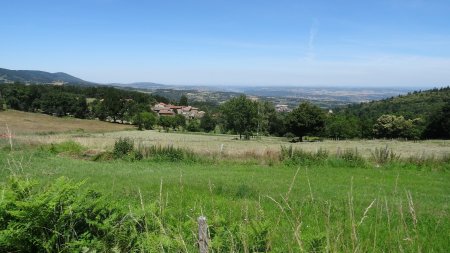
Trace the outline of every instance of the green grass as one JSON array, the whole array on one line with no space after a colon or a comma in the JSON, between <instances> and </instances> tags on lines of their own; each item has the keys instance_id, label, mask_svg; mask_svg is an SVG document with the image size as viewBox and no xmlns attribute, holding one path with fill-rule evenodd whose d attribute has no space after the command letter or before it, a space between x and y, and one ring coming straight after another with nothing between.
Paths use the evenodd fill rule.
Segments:
<instances>
[{"instance_id":1,"label":"green grass","mask_svg":"<svg viewBox=\"0 0 450 253\"><path fill-rule=\"evenodd\" d=\"M123 206L130 206L131 212L147 214L148 227L160 235L164 229L164 237L144 239L158 244L157 250L195 252L196 244L196 218L203 214L207 217L212 238L211 247L217 252L273 251L278 252L324 251L341 252L400 252L447 252L450 248L448 237L450 229L449 207L450 197L449 162L436 162L426 166L397 161L378 168L369 164L357 166L342 159L327 158L326 162L308 163L277 163L270 165L262 165L256 160L240 161L221 159L203 159L193 162L174 162L157 159L134 161L119 160L94 162L67 156L67 152L80 147L65 144L52 148L64 153L53 152L47 148L41 148L10 152L6 150L0 151L0 181L5 183L10 173L18 173L41 182L40 188L44 189L56 179L65 176L75 181L87 180L86 187L100 191L113 201L117 201Z\"/></svg>"}]
</instances>

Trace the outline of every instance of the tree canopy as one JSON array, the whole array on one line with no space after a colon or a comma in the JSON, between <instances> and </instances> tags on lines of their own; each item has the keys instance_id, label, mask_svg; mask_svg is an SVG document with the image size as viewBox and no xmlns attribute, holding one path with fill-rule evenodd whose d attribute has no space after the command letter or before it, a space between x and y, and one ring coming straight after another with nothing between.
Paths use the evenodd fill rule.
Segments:
<instances>
[{"instance_id":1,"label":"tree canopy","mask_svg":"<svg viewBox=\"0 0 450 253\"><path fill-rule=\"evenodd\" d=\"M398 116L386 114L379 117L373 127L373 131L376 137L387 138L409 138L415 139L419 138L419 133L416 129L416 126L420 119L410 120L412 119L406 119L402 116Z\"/></svg>"},{"instance_id":2,"label":"tree canopy","mask_svg":"<svg viewBox=\"0 0 450 253\"><path fill-rule=\"evenodd\" d=\"M221 114L224 128L228 131L232 131L239 134L241 140L243 135L246 139L250 138L256 130L257 126L257 103L247 98L247 97L243 95L238 97L233 98L222 104L221 109Z\"/></svg>"},{"instance_id":3,"label":"tree canopy","mask_svg":"<svg viewBox=\"0 0 450 253\"><path fill-rule=\"evenodd\" d=\"M429 122L424 132L424 137L429 138L438 139L436 138L450 139L450 99L442 108L431 115Z\"/></svg>"},{"instance_id":4,"label":"tree canopy","mask_svg":"<svg viewBox=\"0 0 450 253\"><path fill-rule=\"evenodd\" d=\"M287 127L289 131L298 137L301 142L304 135L313 135L318 133L324 129L325 123L325 114L323 110L316 106L308 102L302 102L298 107L288 114L287 119Z\"/></svg>"}]
</instances>

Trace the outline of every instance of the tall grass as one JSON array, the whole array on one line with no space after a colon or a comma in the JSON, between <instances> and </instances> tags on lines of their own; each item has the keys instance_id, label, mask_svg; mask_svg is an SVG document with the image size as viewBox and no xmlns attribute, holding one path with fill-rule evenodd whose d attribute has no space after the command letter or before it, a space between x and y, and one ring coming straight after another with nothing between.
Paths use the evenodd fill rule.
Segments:
<instances>
[{"instance_id":1,"label":"tall grass","mask_svg":"<svg viewBox=\"0 0 450 253\"><path fill-rule=\"evenodd\" d=\"M315 152L310 152L302 150L303 149L293 148L291 144L291 146L281 146L280 159L282 161L286 161L289 163L300 164L304 164L324 161L325 160L329 157L329 152L321 148L317 149L317 151Z\"/></svg>"},{"instance_id":2,"label":"tall grass","mask_svg":"<svg viewBox=\"0 0 450 253\"><path fill-rule=\"evenodd\" d=\"M149 158L158 160L181 161L194 161L198 159L198 156L191 151L183 148L177 147L172 146L174 145L161 146L163 145L145 145L139 144L136 151L141 154L145 158Z\"/></svg>"},{"instance_id":3,"label":"tall grass","mask_svg":"<svg viewBox=\"0 0 450 253\"><path fill-rule=\"evenodd\" d=\"M210 246L212 252L444 252L450 248L446 234L449 224L445 203L435 203L433 208L427 207L424 201L433 195L445 195L447 191L441 187L421 187L408 183L398 184L399 180L408 180L407 176L398 176L393 185L385 181L387 176L398 172L359 170L353 167L327 173L327 169L300 165L296 171L282 165L265 170L262 166L250 167L246 165L231 167L226 163L216 164L214 168L201 165L187 165L183 160L149 161L130 163L122 160L106 164L75 160L65 157L50 157L54 153L46 152L47 157L36 157L25 170L26 174L33 172L40 176L46 167L68 167L66 173L77 173L78 177L85 178L98 174L98 181L91 184L78 184L61 178L48 186L29 184L30 180L13 180L0 184L0 252L20 251L25 252L48 251L71 252L75 251L126 252L197 252L197 216L206 215L209 224ZM105 185L104 192L111 188L111 179L106 176L116 173L119 189L114 192L115 196L103 195L98 191L91 191L93 186ZM171 148L147 146L148 158L182 153ZM353 150L339 158L330 155L323 161L339 159L347 165L355 161L358 153ZM433 184L429 174L408 173L420 184L423 176ZM343 184L336 182L340 175L346 178ZM440 201L445 200L445 196L436 196ZM152 182L157 186L148 189ZM161 174L155 173L160 166ZM285 180L278 179L285 176Z\"/></svg>"},{"instance_id":4,"label":"tall grass","mask_svg":"<svg viewBox=\"0 0 450 253\"><path fill-rule=\"evenodd\" d=\"M442 252L448 249L444 240L431 242L427 239L438 234L445 226L439 218L422 221L417 211L412 193L408 191L388 200L387 195L367 200L355 198L353 183L349 181L347 203L331 202L321 199L303 198L299 200L293 197L289 188L287 194L278 196L265 195L254 205L241 207L242 217L229 220L223 208L214 208L203 214L208 217L210 242L210 249L215 252L380 252L386 251L423 252L435 251ZM140 201L128 210L121 203L109 201L100 194L81 187L83 184L73 183L65 179L60 179L50 186L40 191L34 191L30 181L13 178L3 191L13 197L3 198L0 207L0 217L4 222L0 229L0 251L54 251L65 252L94 250L101 251L167 252L189 252L196 251L196 225L195 217L185 216L176 209L177 198L164 198L163 185L161 184L159 200L146 203L139 189L137 193ZM267 208L275 208L280 214L275 216L266 216Z\"/></svg>"},{"instance_id":5,"label":"tall grass","mask_svg":"<svg viewBox=\"0 0 450 253\"><path fill-rule=\"evenodd\" d=\"M395 153L392 149L389 149L387 145L383 148L375 148L375 149L371 154L372 159L376 162L377 165L382 165L391 162L397 161L400 159L400 155Z\"/></svg>"}]
</instances>

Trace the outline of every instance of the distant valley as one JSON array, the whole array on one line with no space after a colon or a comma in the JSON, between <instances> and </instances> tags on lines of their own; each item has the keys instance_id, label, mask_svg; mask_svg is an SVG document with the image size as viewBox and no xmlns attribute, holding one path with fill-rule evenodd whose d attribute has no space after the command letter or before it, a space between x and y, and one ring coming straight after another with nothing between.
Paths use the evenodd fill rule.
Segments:
<instances>
[{"instance_id":1,"label":"distant valley","mask_svg":"<svg viewBox=\"0 0 450 253\"><path fill-rule=\"evenodd\" d=\"M340 87L305 87L283 86L230 86L226 87L214 86L182 85L171 85L148 82L138 82L125 84L119 83L102 84L86 81L62 72L52 73L42 71L26 70L12 70L0 68L0 83L11 83L15 82L30 83L41 83L59 85L69 84L80 85L105 85L141 91L147 93L163 96L171 100L178 101L182 95L186 95L191 101L202 102L217 103L218 104L242 94L258 99L270 101L276 104L281 104L286 105L290 108L293 108L303 101L307 100L323 108L332 108L350 104L382 99L408 93L413 90L406 88L362 88Z\"/></svg>"},{"instance_id":2,"label":"distant valley","mask_svg":"<svg viewBox=\"0 0 450 253\"><path fill-rule=\"evenodd\" d=\"M283 86L231 86L227 87L213 86L170 85L157 84L153 83L145 83L118 84L114 84L114 86L125 87L130 87L134 89L166 97L172 100L178 100L182 95L186 95L191 101L210 102L220 103L232 98L244 94L248 96L273 102L275 104L284 104L292 108L296 106L302 101L309 101L323 108L331 108L348 105L348 104L366 102L383 99L400 95L413 91L413 88L363 88L341 87L305 87Z\"/></svg>"}]
</instances>

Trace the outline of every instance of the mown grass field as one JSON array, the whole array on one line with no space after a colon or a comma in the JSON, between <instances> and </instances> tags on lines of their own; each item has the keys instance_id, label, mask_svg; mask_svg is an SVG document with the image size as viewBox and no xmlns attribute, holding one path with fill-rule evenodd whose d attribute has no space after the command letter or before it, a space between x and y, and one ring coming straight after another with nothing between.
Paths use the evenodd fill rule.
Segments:
<instances>
[{"instance_id":1,"label":"mown grass field","mask_svg":"<svg viewBox=\"0 0 450 253\"><path fill-rule=\"evenodd\" d=\"M234 136L169 133L161 133L157 131L126 131L124 132L83 134L19 135L13 141L13 152L6 139L1 141L0 162L0 182L3 189L11 175L16 175L40 182L34 191L43 191L59 177L66 177L75 182L87 180L80 190L92 189L105 195L108 202L117 202L128 211L127 216L140 217L145 221L145 229L137 234L145 243L132 251L140 252L197 252L197 218L202 215L207 216L211 238L210 247L213 252L448 252L450 248L450 180L448 159L413 163L403 159L379 166L369 158L374 148L387 145L404 158L411 156L443 157L449 154L449 141L406 142L373 140L369 141L328 141L317 143L295 143L294 147L313 152L320 148L329 149L330 157L320 161L299 162L280 161L278 154L281 145L290 145L286 140L278 138L263 138L259 140L243 141L233 140ZM126 159L92 161L86 154L97 148L111 150L116 139L127 136L144 145L172 145L191 149L196 154L194 158L172 161L163 157L133 161ZM337 158L333 156L336 149L356 148L366 157L366 162L356 162ZM71 139L86 146L81 150L52 151L52 146L41 145L52 142L60 142Z\"/></svg>"}]
</instances>

